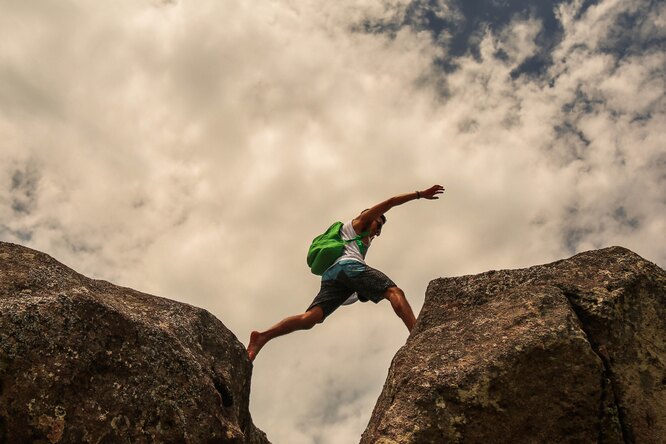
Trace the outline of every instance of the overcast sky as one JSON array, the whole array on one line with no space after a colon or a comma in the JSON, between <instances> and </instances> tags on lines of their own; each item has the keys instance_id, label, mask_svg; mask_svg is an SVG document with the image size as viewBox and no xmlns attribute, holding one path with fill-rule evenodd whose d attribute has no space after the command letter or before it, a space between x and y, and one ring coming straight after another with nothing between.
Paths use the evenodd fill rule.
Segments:
<instances>
[{"instance_id":1,"label":"overcast sky","mask_svg":"<svg viewBox=\"0 0 666 444\"><path fill-rule=\"evenodd\" d=\"M267 328L285 316L304 311L319 289L319 278L309 273L304 260L310 240L336 220L349 220L365 208L391 196L441 183L447 190L439 201L412 201L387 213L388 223L368 254L369 264L387 273L404 291L418 313L430 279L545 263L591 249L620 244L665 268L666 264L666 99L666 3L646 0L561 1L364 0L172 1L0 0L0 239L42 250L85 275L203 307L218 317L246 344L251 330ZM386 302L344 306L319 327L272 341L255 360L251 402L253 420L275 444L346 444L358 441L385 380L391 358L407 338L407 331Z\"/></svg>"}]
</instances>

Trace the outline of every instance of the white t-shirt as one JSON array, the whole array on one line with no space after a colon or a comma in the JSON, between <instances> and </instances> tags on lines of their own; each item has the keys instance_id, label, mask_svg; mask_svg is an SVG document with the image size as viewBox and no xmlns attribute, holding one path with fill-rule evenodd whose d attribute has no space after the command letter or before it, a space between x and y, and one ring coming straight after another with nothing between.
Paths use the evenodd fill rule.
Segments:
<instances>
[{"instance_id":1,"label":"white t-shirt","mask_svg":"<svg viewBox=\"0 0 666 444\"><path fill-rule=\"evenodd\" d=\"M343 253L334 263L335 264L344 260L353 260L367 265L357 243L358 242L349 242L345 244L345 249ZM345 240L355 239L358 235L353 227L352 221L344 223L340 231L342 239ZM359 300L357 293L353 293L342 305L349 305L354 303ZM370 244L365 249L366 255ZM371 243L372 239L369 239L369 244Z\"/></svg>"},{"instance_id":2,"label":"white t-shirt","mask_svg":"<svg viewBox=\"0 0 666 444\"><path fill-rule=\"evenodd\" d=\"M337 263L346 260L354 260L359 262L365 264L364 255L362 254L356 241L352 242L346 242L343 254L334 262ZM352 221L344 223L340 232L343 240L348 240L356 238L358 235L353 227ZM370 244L367 245L366 254ZM369 244L372 241L369 238Z\"/></svg>"}]
</instances>

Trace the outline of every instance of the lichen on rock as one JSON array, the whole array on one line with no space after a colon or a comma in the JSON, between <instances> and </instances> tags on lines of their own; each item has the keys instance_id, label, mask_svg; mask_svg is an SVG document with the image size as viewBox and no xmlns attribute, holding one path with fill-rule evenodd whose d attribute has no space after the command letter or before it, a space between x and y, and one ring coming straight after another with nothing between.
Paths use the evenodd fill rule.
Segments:
<instances>
[{"instance_id":1,"label":"lichen on rock","mask_svg":"<svg viewBox=\"0 0 666 444\"><path fill-rule=\"evenodd\" d=\"M0 443L46 442L57 443L127 442L240 443L259 444L268 442L264 433L253 425L248 408L252 366L243 345L217 318L203 309L82 276L45 254L14 244L0 242Z\"/></svg>"},{"instance_id":2,"label":"lichen on rock","mask_svg":"<svg viewBox=\"0 0 666 444\"><path fill-rule=\"evenodd\" d=\"M475 443L556 442L643 443L666 442L666 271L623 248L613 247L580 254L566 260L520 270L491 271L477 275L433 280L429 285L424 306L406 345L395 355L383 390L360 443Z\"/></svg>"}]
</instances>

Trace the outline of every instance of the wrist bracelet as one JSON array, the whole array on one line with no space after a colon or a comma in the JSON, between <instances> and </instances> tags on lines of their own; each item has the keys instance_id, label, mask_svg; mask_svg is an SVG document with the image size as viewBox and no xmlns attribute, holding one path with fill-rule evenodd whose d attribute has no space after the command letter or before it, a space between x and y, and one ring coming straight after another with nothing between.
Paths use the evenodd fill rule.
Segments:
<instances>
[{"instance_id":1,"label":"wrist bracelet","mask_svg":"<svg viewBox=\"0 0 666 444\"><path fill-rule=\"evenodd\" d=\"M419 191L416 191L417 199L420 199L421 198L420 193Z\"/></svg>"}]
</instances>

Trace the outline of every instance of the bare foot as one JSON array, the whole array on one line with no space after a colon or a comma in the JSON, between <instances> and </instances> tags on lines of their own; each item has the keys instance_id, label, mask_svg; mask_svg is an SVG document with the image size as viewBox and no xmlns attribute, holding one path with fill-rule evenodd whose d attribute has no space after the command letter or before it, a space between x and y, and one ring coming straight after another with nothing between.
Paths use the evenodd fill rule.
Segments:
<instances>
[{"instance_id":1,"label":"bare foot","mask_svg":"<svg viewBox=\"0 0 666 444\"><path fill-rule=\"evenodd\" d=\"M250 341L247 348L248 354L250 361L254 361L256 356L266 342L266 341L258 331L251 332Z\"/></svg>"}]
</instances>

